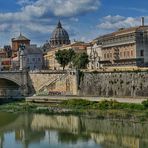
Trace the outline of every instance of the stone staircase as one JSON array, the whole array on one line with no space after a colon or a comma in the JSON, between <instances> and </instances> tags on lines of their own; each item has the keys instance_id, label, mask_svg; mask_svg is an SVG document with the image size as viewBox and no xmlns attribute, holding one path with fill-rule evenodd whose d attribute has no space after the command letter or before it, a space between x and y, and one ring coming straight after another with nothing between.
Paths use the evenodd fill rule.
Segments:
<instances>
[{"instance_id":1,"label":"stone staircase","mask_svg":"<svg viewBox=\"0 0 148 148\"><path fill-rule=\"evenodd\" d=\"M38 90L38 92L40 92L44 91L44 89L57 82L61 80L62 79L66 78L68 75L67 74L63 74L61 75L59 77L59 75L53 79L52 79L49 81L48 81L40 86Z\"/></svg>"}]
</instances>

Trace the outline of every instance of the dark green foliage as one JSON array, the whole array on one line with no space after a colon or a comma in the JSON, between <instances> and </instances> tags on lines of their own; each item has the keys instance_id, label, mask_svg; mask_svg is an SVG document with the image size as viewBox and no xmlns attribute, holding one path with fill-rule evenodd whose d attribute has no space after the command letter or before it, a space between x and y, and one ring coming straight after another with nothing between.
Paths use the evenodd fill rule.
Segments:
<instances>
[{"instance_id":1,"label":"dark green foliage","mask_svg":"<svg viewBox=\"0 0 148 148\"><path fill-rule=\"evenodd\" d=\"M84 75L83 71L78 70L78 89L80 89L80 84L82 80L83 82Z\"/></svg>"},{"instance_id":2,"label":"dark green foliage","mask_svg":"<svg viewBox=\"0 0 148 148\"><path fill-rule=\"evenodd\" d=\"M58 50L55 54L55 58L59 64L63 67L63 71L66 65L67 66L72 60L75 55L75 53L73 49L68 49L70 50L63 49L65 50Z\"/></svg>"},{"instance_id":3,"label":"dark green foliage","mask_svg":"<svg viewBox=\"0 0 148 148\"><path fill-rule=\"evenodd\" d=\"M69 49L68 52L68 57L70 61L71 62L75 56L76 54L74 50L73 49Z\"/></svg>"},{"instance_id":4,"label":"dark green foliage","mask_svg":"<svg viewBox=\"0 0 148 148\"><path fill-rule=\"evenodd\" d=\"M67 66L69 63L71 67L72 66L73 66L78 69L85 69L87 65L89 62L87 53L74 53L76 52L72 49L68 49L70 50L63 49L65 50L58 50L55 54L55 58L59 64L63 67L63 71L66 65Z\"/></svg>"},{"instance_id":5,"label":"dark green foliage","mask_svg":"<svg viewBox=\"0 0 148 148\"><path fill-rule=\"evenodd\" d=\"M81 99L71 99L69 100L63 101L62 105L66 106L64 107L72 108L91 109L98 109L103 110L107 109L105 110L112 109L120 109L135 110L144 110L144 106L141 104L125 103L120 103L114 100L109 100L111 101L105 100L99 102L95 102Z\"/></svg>"},{"instance_id":6,"label":"dark green foliage","mask_svg":"<svg viewBox=\"0 0 148 148\"><path fill-rule=\"evenodd\" d=\"M148 100L144 101L142 103L145 108L148 108Z\"/></svg>"},{"instance_id":7,"label":"dark green foliage","mask_svg":"<svg viewBox=\"0 0 148 148\"><path fill-rule=\"evenodd\" d=\"M85 53L79 53L75 55L75 58L74 56L72 63L73 61L73 66L77 69L85 69L86 67L89 62L89 61L87 53L83 52Z\"/></svg>"},{"instance_id":8,"label":"dark green foliage","mask_svg":"<svg viewBox=\"0 0 148 148\"><path fill-rule=\"evenodd\" d=\"M102 101L98 103L98 108L101 109L118 109L119 105L119 103L117 101L113 100L109 101L105 100Z\"/></svg>"},{"instance_id":9,"label":"dark green foliage","mask_svg":"<svg viewBox=\"0 0 148 148\"><path fill-rule=\"evenodd\" d=\"M71 99L69 100L64 101L63 100L62 105L66 106L70 108L83 108L81 109L85 108L89 108L90 104L94 103L87 100L79 99Z\"/></svg>"}]
</instances>

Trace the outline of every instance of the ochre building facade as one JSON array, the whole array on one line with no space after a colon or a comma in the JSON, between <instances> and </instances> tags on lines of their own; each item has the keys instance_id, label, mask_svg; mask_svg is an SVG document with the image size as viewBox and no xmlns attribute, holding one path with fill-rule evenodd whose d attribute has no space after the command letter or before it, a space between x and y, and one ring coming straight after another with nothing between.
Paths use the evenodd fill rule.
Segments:
<instances>
[{"instance_id":1,"label":"ochre building facade","mask_svg":"<svg viewBox=\"0 0 148 148\"><path fill-rule=\"evenodd\" d=\"M94 40L94 42L101 46L102 56L102 60L101 60L98 62L104 66L109 66L144 66L148 65L148 26L137 26L139 27L134 27L126 29L120 29L116 32L102 36L101 36Z\"/></svg>"},{"instance_id":2,"label":"ochre building facade","mask_svg":"<svg viewBox=\"0 0 148 148\"><path fill-rule=\"evenodd\" d=\"M74 42L74 43L67 45L63 45L63 46L51 49L44 57L45 63L45 65L47 69L56 70L62 69L62 68L55 58L55 54L58 50L62 50L67 49L65 50L73 49L76 53L80 53L87 52L87 48L90 44L82 42ZM68 67L70 66L66 67L66 69L70 68Z\"/></svg>"}]
</instances>

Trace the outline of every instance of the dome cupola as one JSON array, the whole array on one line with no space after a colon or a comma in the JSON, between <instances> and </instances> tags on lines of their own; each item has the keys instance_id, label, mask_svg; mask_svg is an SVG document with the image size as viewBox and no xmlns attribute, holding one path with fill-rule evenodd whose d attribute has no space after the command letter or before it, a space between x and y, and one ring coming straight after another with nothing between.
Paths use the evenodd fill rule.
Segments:
<instances>
[{"instance_id":1,"label":"dome cupola","mask_svg":"<svg viewBox=\"0 0 148 148\"><path fill-rule=\"evenodd\" d=\"M65 44L65 45L70 44L69 36L67 32L62 26L61 22L59 21L56 28L53 32L50 39L50 46L53 47L57 47L61 46Z\"/></svg>"}]
</instances>

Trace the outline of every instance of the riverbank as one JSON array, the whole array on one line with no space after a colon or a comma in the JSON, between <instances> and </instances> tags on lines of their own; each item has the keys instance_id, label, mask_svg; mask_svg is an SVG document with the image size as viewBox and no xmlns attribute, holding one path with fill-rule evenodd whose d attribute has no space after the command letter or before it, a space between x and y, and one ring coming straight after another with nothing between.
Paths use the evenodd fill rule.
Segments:
<instances>
[{"instance_id":1,"label":"riverbank","mask_svg":"<svg viewBox=\"0 0 148 148\"><path fill-rule=\"evenodd\" d=\"M80 96L32 96L30 97L26 97L25 101L26 100L28 102L44 103L57 103L55 102L59 103L66 100L70 100L74 98L79 100L80 99L92 101L99 101L97 102L105 100L111 101L109 100L115 100L122 103L132 103L136 104L134 103L138 104L141 103L146 100L148 100L144 97L99 97L87 96L89 97L85 96L86 97Z\"/></svg>"},{"instance_id":2,"label":"riverbank","mask_svg":"<svg viewBox=\"0 0 148 148\"><path fill-rule=\"evenodd\" d=\"M3 112L10 112L31 113L50 114L70 115L74 115L89 116L93 118L107 119L124 120L128 120L136 122L148 122L148 101L144 101L142 104L126 103L120 103L114 100L108 101L109 100L104 100L99 102L80 99L71 99L69 100L65 100L59 103L37 103L22 101L18 101L1 105L0 106L0 111Z\"/></svg>"}]
</instances>

